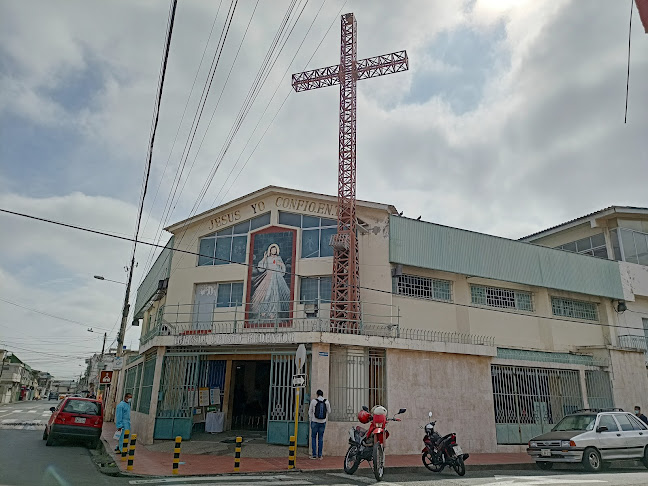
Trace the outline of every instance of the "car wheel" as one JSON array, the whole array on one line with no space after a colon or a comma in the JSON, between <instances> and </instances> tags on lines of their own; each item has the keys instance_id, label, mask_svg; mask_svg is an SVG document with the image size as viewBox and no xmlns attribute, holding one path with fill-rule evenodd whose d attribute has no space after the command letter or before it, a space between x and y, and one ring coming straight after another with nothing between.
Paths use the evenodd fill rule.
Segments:
<instances>
[{"instance_id":1,"label":"car wheel","mask_svg":"<svg viewBox=\"0 0 648 486\"><path fill-rule=\"evenodd\" d=\"M648 445L644 450L644 454L642 459L641 461L646 468L648 468Z\"/></svg>"},{"instance_id":2,"label":"car wheel","mask_svg":"<svg viewBox=\"0 0 648 486\"><path fill-rule=\"evenodd\" d=\"M48 436L47 432L47 428L45 427L43 431L43 435L42 438L43 440L47 440Z\"/></svg>"},{"instance_id":3,"label":"car wheel","mask_svg":"<svg viewBox=\"0 0 648 486\"><path fill-rule=\"evenodd\" d=\"M92 440L88 442L88 447L91 449L97 449L99 445L99 439L92 439Z\"/></svg>"},{"instance_id":4,"label":"car wheel","mask_svg":"<svg viewBox=\"0 0 648 486\"><path fill-rule=\"evenodd\" d=\"M536 462L537 467L542 470L549 470L553 468L554 464L551 462L542 461L540 462Z\"/></svg>"},{"instance_id":5,"label":"car wheel","mask_svg":"<svg viewBox=\"0 0 648 486\"><path fill-rule=\"evenodd\" d=\"M53 434L51 433L47 436L46 446L51 446L55 445L56 440Z\"/></svg>"},{"instance_id":6,"label":"car wheel","mask_svg":"<svg viewBox=\"0 0 648 486\"><path fill-rule=\"evenodd\" d=\"M582 462L584 467L587 471L593 472L597 472L601 471L602 467L602 462L600 454L595 448L588 448L584 450Z\"/></svg>"}]
</instances>

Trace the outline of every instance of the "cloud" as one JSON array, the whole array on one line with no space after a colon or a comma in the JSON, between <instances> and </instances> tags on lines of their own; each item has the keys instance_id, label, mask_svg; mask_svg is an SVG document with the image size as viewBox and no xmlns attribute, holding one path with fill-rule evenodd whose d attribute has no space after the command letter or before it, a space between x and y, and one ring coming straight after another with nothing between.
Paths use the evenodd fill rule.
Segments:
<instances>
[{"instance_id":1,"label":"cloud","mask_svg":"<svg viewBox=\"0 0 648 486\"><path fill-rule=\"evenodd\" d=\"M407 49L410 71L358 82L358 197L393 204L410 216L487 233L516 238L612 204L645 205L647 104L648 49L633 49L628 124L623 124L627 43L627 9L607 0L535 2L530 0L410 1L394 10L392 1L327 0L307 37L303 38L322 2L309 2L218 169L214 168L289 2L261 2L243 41L254 3L239 2L196 136L187 157L188 138L229 4L225 1L215 22L217 3L187 0L178 7L146 207L146 235L153 239L159 226L186 218L195 205L199 211L272 183L335 195L337 171L338 88L291 93L290 73L335 64L339 58L339 12L354 11L358 21L358 56L362 58ZM53 218L131 235L141 183L168 10L166 3L144 0L137 2L86 3L15 2L4 5L0 37L0 204ZM112 327L120 307L123 289L87 279L95 272L118 278L128 259L130 245L1 216L0 265L3 289L17 302L32 302L31 292L45 306L77 320ZM20 322L30 316L1 308L0 316ZM185 159L179 188L172 203L165 205ZM645 35L635 27L632 46L645 46ZM277 86L277 93L253 136L253 130ZM212 170L216 173L201 202L199 195ZM191 98L188 96L204 50L205 54ZM148 250L137 256L142 267L148 259ZM52 325L39 317L38 326ZM265 138L251 154L266 129Z\"/></svg>"}]
</instances>

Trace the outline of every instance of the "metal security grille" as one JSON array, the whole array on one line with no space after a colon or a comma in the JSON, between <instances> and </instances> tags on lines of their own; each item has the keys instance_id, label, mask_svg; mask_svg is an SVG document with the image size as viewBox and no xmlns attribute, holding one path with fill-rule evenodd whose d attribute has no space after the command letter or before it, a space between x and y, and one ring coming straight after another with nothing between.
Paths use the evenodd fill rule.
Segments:
<instances>
[{"instance_id":1,"label":"metal security grille","mask_svg":"<svg viewBox=\"0 0 648 486\"><path fill-rule=\"evenodd\" d=\"M583 398L578 371L496 365L492 365L491 369L494 399L494 405L497 439L498 444L525 444L533 437L548 431L567 414L583 407Z\"/></svg>"},{"instance_id":2,"label":"metal security grille","mask_svg":"<svg viewBox=\"0 0 648 486\"><path fill-rule=\"evenodd\" d=\"M473 304L479 305L483 305L491 307L516 309L526 311L533 311L533 302L531 293L502 288L471 285L471 300Z\"/></svg>"},{"instance_id":3,"label":"metal security grille","mask_svg":"<svg viewBox=\"0 0 648 486\"><path fill-rule=\"evenodd\" d=\"M135 368L135 377L133 386L133 390L132 394L133 394L132 402L131 406L132 410L137 410L139 405L140 387L141 377L142 373L143 363L139 363Z\"/></svg>"},{"instance_id":4,"label":"metal security grille","mask_svg":"<svg viewBox=\"0 0 648 486\"><path fill-rule=\"evenodd\" d=\"M552 313L557 316L567 317L587 320L598 321L597 305L594 303L556 297L551 297L552 309Z\"/></svg>"},{"instance_id":5,"label":"metal security grille","mask_svg":"<svg viewBox=\"0 0 648 486\"><path fill-rule=\"evenodd\" d=\"M161 418L192 418L191 409L198 404L198 379L200 362L204 360L204 356L197 355L189 356L165 356L163 366L160 387L160 391L156 417Z\"/></svg>"},{"instance_id":6,"label":"metal security grille","mask_svg":"<svg viewBox=\"0 0 648 486\"><path fill-rule=\"evenodd\" d=\"M136 371L136 367L134 366L126 370L124 390L124 395L129 394L133 395L135 385Z\"/></svg>"},{"instance_id":7,"label":"metal security grille","mask_svg":"<svg viewBox=\"0 0 648 486\"><path fill-rule=\"evenodd\" d=\"M434 300L452 301L451 285L450 281L435 279L424 277L409 275L401 275L396 277L396 290L399 295L403 295L411 297Z\"/></svg>"},{"instance_id":8,"label":"metal security grille","mask_svg":"<svg viewBox=\"0 0 648 486\"><path fill-rule=\"evenodd\" d=\"M295 390L292 384L292 377L295 372L295 355L272 355L271 360L270 396L269 407L269 421L294 421L295 413ZM308 421L308 411L307 407L301 406L299 412L299 421Z\"/></svg>"},{"instance_id":9,"label":"metal security grille","mask_svg":"<svg viewBox=\"0 0 648 486\"><path fill-rule=\"evenodd\" d=\"M331 420L336 421L355 421L358 412L365 406L372 407L379 404L387 407L385 387L385 350L370 348L331 346L330 357L330 368L329 372L331 388L330 390Z\"/></svg>"},{"instance_id":10,"label":"metal security grille","mask_svg":"<svg viewBox=\"0 0 648 486\"><path fill-rule=\"evenodd\" d=\"M156 353L152 353L146 357L143 369L141 383L141 394L139 402L139 406L137 410L142 413L148 414L150 409L151 396L153 385L156 361Z\"/></svg>"},{"instance_id":11,"label":"metal security grille","mask_svg":"<svg viewBox=\"0 0 648 486\"><path fill-rule=\"evenodd\" d=\"M610 379L608 372L597 370L586 370L585 375L588 403L590 408L610 408L614 407L614 404Z\"/></svg>"}]
</instances>

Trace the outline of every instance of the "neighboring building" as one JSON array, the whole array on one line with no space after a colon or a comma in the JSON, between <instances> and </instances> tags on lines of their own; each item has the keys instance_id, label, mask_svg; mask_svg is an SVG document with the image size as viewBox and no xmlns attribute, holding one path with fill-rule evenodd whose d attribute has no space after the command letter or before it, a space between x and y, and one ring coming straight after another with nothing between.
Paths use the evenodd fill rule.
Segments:
<instances>
[{"instance_id":1,"label":"neighboring building","mask_svg":"<svg viewBox=\"0 0 648 486\"><path fill-rule=\"evenodd\" d=\"M618 341L613 344L621 347L648 350L648 208L612 206L526 237L522 241L557 248L599 258L619 261L623 292L622 304L616 303L618 334Z\"/></svg>"},{"instance_id":2,"label":"neighboring building","mask_svg":"<svg viewBox=\"0 0 648 486\"><path fill-rule=\"evenodd\" d=\"M21 361L10 352L3 349L0 353L2 356L2 367L0 370L0 403L10 403L19 400L20 396L21 388L22 369L24 366Z\"/></svg>"},{"instance_id":3,"label":"neighboring building","mask_svg":"<svg viewBox=\"0 0 648 486\"><path fill-rule=\"evenodd\" d=\"M102 384L100 382L100 371L112 371L114 359L116 356L116 352L109 352L104 354L98 353L85 360L87 367L84 375L79 384L79 388L83 391L97 395L102 388Z\"/></svg>"},{"instance_id":4,"label":"neighboring building","mask_svg":"<svg viewBox=\"0 0 648 486\"><path fill-rule=\"evenodd\" d=\"M336 231L336 197L270 186L166 228L173 236L139 287L134 314L142 323L140 354L124 361L123 390L133 393L132 424L145 445L154 439L189 438L193 430L211 426L207 419L222 420L226 429L264 429L270 443L287 443L295 416L294 353L300 343L307 345L306 390L299 411L299 443L306 443L308 399L320 387L333 406L327 430L328 438L343 437L362 406L380 403L393 412L407 407L402 423L393 424L390 449L403 453L419 452L419 428L432 410L440 431L457 431L462 446L470 452L521 451L531 436L551 428L563 415L581 407L631 407L648 397L648 380L643 363L643 353L620 345L618 303L627 298L617 262L400 217L393 205L357 201L361 313L358 322L332 322L329 318L333 253L328 240ZM344 454L346 441L327 440L327 454Z\"/></svg>"},{"instance_id":5,"label":"neighboring building","mask_svg":"<svg viewBox=\"0 0 648 486\"><path fill-rule=\"evenodd\" d=\"M38 378L37 382L38 386L38 393L40 397L47 398L49 394L52 387L52 383L53 377L50 373L46 372L38 372Z\"/></svg>"},{"instance_id":6,"label":"neighboring building","mask_svg":"<svg viewBox=\"0 0 648 486\"><path fill-rule=\"evenodd\" d=\"M59 394L72 394L77 393L78 386L78 382L74 380L53 380L52 385L52 390Z\"/></svg>"}]
</instances>

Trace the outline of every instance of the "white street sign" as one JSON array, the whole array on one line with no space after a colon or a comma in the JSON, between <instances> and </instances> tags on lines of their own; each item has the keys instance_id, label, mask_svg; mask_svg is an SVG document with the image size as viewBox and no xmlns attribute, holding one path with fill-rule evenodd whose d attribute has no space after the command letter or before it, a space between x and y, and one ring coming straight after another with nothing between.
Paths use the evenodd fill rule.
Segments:
<instances>
[{"instance_id":1,"label":"white street sign","mask_svg":"<svg viewBox=\"0 0 648 486\"><path fill-rule=\"evenodd\" d=\"M306 380L305 375L301 374L297 374L292 376L292 383L293 387L303 387L305 384Z\"/></svg>"},{"instance_id":2,"label":"white street sign","mask_svg":"<svg viewBox=\"0 0 648 486\"><path fill-rule=\"evenodd\" d=\"M306 362L306 349L304 344L300 344L297 349L295 359L296 370L297 374L302 373Z\"/></svg>"}]
</instances>

